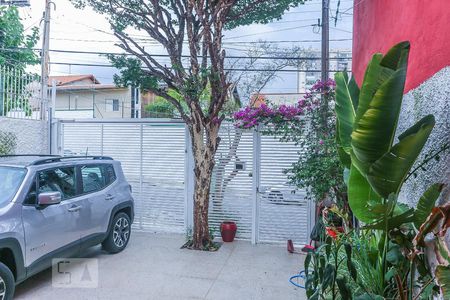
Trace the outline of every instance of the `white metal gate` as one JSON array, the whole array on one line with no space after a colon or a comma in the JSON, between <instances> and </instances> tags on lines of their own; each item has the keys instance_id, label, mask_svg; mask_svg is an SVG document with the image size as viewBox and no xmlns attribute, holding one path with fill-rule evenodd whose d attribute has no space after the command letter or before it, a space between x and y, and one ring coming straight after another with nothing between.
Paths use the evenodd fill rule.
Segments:
<instances>
[{"instance_id":1,"label":"white metal gate","mask_svg":"<svg viewBox=\"0 0 450 300\"><path fill-rule=\"evenodd\" d=\"M158 231L183 233L192 227L193 159L190 152L189 137L184 124L180 122L154 120L133 119L120 121L88 120L59 120L57 142L59 153L66 155L107 155L121 161L126 176L132 186L136 202L136 227L144 231ZM254 242L276 242L291 239L298 243L306 243L312 224L311 204L304 199L304 191L298 190L288 184L286 175L282 172L298 159L298 148L293 144L282 142L272 137L263 135L256 130L244 131L237 129L231 124L224 124L221 129L221 143L216 156L216 165L211 186L210 221L211 228L218 233L220 223L225 220L234 220L238 225L238 238L250 239Z\"/></svg>"}]
</instances>

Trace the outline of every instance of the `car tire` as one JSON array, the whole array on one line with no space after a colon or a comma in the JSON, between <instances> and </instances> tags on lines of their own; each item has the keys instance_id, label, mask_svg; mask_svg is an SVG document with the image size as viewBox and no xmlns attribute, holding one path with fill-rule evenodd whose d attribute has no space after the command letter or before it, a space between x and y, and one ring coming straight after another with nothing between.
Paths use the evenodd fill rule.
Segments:
<instances>
[{"instance_id":1,"label":"car tire","mask_svg":"<svg viewBox=\"0 0 450 300\"><path fill-rule=\"evenodd\" d=\"M109 253L113 254L123 251L126 247L129 241L131 233L131 221L129 216L123 212L119 212L114 218L110 229L107 237L102 244L103 249Z\"/></svg>"},{"instance_id":2,"label":"car tire","mask_svg":"<svg viewBox=\"0 0 450 300\"><path fill-rule=\"evenodd\" d=\"M0 300L12 300L13 298L14 293L15 289L15 280L13 274L9 268L4 264L0 262Z\"/></svg>"}]
</instances>

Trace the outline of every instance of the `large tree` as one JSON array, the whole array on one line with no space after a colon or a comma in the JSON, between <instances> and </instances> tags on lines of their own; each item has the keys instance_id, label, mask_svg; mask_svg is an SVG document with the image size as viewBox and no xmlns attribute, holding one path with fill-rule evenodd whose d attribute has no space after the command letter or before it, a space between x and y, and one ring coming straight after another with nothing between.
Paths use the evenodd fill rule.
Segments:
<instances>
[{"instance_id":1,"label":"large tree","mask_svg":"<svg viewBox=\"0 0 450 300\"><path fill-rule=\"evenodd\" d=\"M99 13L106 15L114 34L120 42L118 46L127 53L133 55L135 59L123 56L112 60L118 65L128 65L136 71L137 66L140 75L138 81L146 83L146 88L171 102L176 108L189 129L194 160L195 187L194 192L194 214L193 249L207 249L211 244L208 222L208 213L211 178L215 162L214 157L220 143L219 128L225 117L223 109L232 84L225 69L225 52L222 46L223 30L253 23L266 23L271 20L280 18L285 10L303 3L305 0L106 0L72 0L77 7L91 6ZM142 32L151 40L162 45L170 61L169 65L164 64L142 44ZM201 98L206 88L210 88L210 98L206 108L202 105ZM188 107L186 112L179 100L169 94L168 89L182 96ZM141 33L139 37L131 33L137 30Z\"/></svg>"},{"instance_id":2,"label":"large tree","mask_svg":"<svg viewBox=\"0 0 450 300\"><path fill-rule=\"evenodd\" d=\"M27 64L35 64L39 62L38 58L33 49L38 41L39 37L38 28L36 27L31 28L31 33L27 35L26 34L19 15L18 9L14 6L6 7L0 7L0 65L4 65L13 66L17 69L23 70Z\"/></svg>"}]
</instances>

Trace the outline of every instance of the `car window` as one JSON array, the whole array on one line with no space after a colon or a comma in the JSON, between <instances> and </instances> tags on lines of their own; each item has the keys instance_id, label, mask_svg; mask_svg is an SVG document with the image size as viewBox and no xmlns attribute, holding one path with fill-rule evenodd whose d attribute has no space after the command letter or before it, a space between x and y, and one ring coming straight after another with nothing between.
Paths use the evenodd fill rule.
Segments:
<instances>
[{"instance_id":1,"label":"car window","mask_svg":"<svg viewBox=\"0 0 450 300\"><path fill-rule=\"evenodd\" d=\"M97 165L93 166L86 165L81 167L82 183L83 189L83 193L90 193L101 190L102 189L106 186L106 182L104 174L104 172L102 172L102 168L103 169L101 165Z\"/></svg>"},{"instance_id":2,"label":"car window","mask_svg":"<svg viewBox=\"0 0 450 300\"><path fill-rule=\"evenodd\" d=\"M28 192L23 203L23 204L28 205L33 205L37 204L37 200L36 185L36 179L35 177Z\"/></svg>"},{"instance_id":3,"label":"car window","mask_svg":"<svg viewBox=\"0 0 450 300\"><path fill-rule=\"evenodd\" d=\"M106 178L107 182L107 186L108 185L112 183L116 180L116 176L115 171L113 165L104 165Z\"/></svg>"},{"instance_id":4,"label":"car window","mask_svg":"<svg viewBox=\"0 0 450 300\"><path fill-rule=\"evenodd\" d=\"M76 175L74 167L65 167L63 168L57 168L55 169L42 171L38 173L39 187L39 193L50 192L60 192L61 194L62 200L68 199L76 196Z\"/></svg>"},{"instance_id":5,"label":"car window","mask_svg":"<svg viewBox=\"0 0 450 300\"><path fill-rule=\"evenodd\" d=\"M111 165L103 164L101 165L85 165L81 167L82 183L83 189L83 193L90 193L95 192L101 190L112 183L116 180L116 176L114 171L114 167Z\"/></svg>"},{"instance_id":6,"label":"car window","mask_svg":"<svg viewBox=\"0 0 450 300\"><path fill-rule=\"evenodd\" d=\"M26 174L26 170L18 168L0 167L0 207L9 200L10 202L15 195Z\"/></svg>"}]
</instances>

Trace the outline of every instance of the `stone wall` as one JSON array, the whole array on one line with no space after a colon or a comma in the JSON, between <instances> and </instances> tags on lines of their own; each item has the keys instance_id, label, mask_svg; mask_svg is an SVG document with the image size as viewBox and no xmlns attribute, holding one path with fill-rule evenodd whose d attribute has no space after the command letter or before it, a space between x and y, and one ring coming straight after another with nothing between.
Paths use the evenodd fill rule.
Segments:
<instances>
[{"instance_id":1,"label":"stone wall","mask_svg":"<svg viewBox=\"0 0 450 300\"><path fill-rule=\"evenodd\" d=\"M48 153L48 128L47 123L43 121L22 119L16 119L0 117L0 131L5 132L11 132L16 136L17 140L17 144L15 148L15 154L44 154Z\"/></svg>"},{"instance_id":2,"label":"stone wall","mask_svg":"<svg viewBox=\"0 0 450 300\"><path fill-rule=\"evenodd\" d=\"M430 150L439 148L444 143L450 143L450 66L444 68L416 88L411 90L404 96L402 109L399 122L398 134L404 131L427 114L433 114L436 119L436 124L424 149L417 162L421 162ZM412 175L405 184L400 195L400 201L415 206L419 198L428 187L434 183L438 182L450 184L450 151L447 150L441 157L439 161L431 161L425 167L426 171L419 170L415 179ZM450 201L450 188L448 185L441 196L439 202L442 203Z\"/></svg>"}]
</instances>

